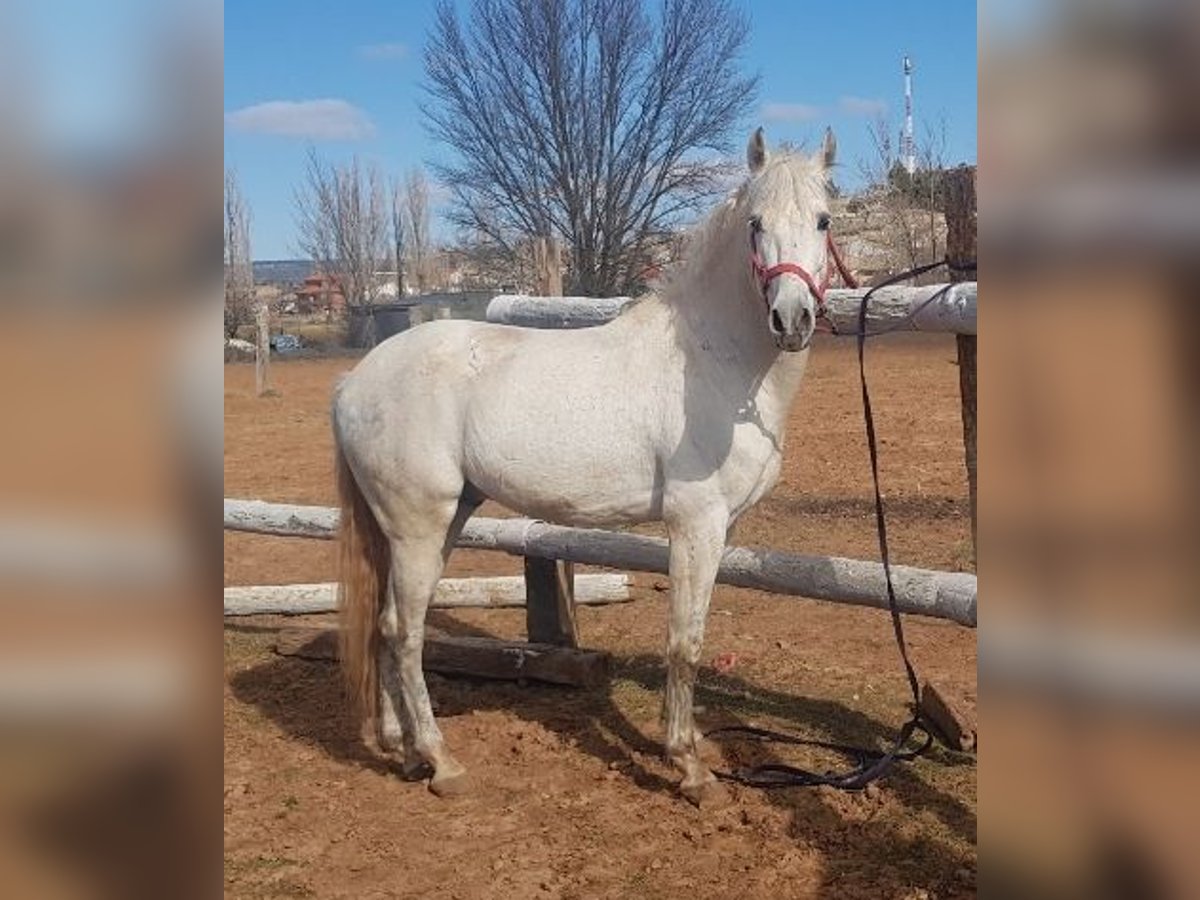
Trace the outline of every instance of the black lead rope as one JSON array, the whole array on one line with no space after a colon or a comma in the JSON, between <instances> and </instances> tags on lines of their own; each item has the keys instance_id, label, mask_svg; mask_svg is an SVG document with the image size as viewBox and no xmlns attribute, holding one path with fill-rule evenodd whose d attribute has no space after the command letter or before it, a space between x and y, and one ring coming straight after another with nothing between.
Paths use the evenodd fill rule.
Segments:
<instances>
[{"instance_id":1,"label":"black lead rope","mask_svg":"<svg viewBox=\"0 0 1200 900\"><path fill-rule=\"evenodd\" d=\"M871 287L861 298L856 333L860 379L866 434L873 481L876 524L881 561L884 569L889 609L895 637L912 696L912 715L900 729L890 748L882 751L798 737L781 732L750 726L728 726L710 730L705 736L735 735L754 739L764 743L778 743L827 749L854 761L854 767L843 773L817 773L782 763L738 768L728 772L714 772L717 778L755 787L828 786L849 791L862 789L888 772L897 761L910 761L924 754L932 744L933 738L920 713L919 681L908 654L891 572L886 523L880 487L875 427L865 371L866 320L869 302L877 290L921 275L950 264L948 260L941 260L899 274ZM916 733L925 738L915 747L907 747ZM923 302L922 307L942 295L944 288Z\"/></svg>"}]
</instances>

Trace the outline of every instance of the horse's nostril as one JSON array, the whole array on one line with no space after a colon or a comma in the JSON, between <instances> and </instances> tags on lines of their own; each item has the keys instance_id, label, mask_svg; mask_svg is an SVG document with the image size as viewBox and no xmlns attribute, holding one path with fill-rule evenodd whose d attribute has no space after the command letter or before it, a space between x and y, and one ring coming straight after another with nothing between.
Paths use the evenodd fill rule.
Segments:
<instances>
[{"instance_id":1,"label":"horse's nostril","mask_svg":"<svg viewBox=\"0 0 1200 900\"><path fill-rule=\"evenodd\" d=\"M783 334L785 330L782 320L777 310L772 309L771 314L771 329L777 334Z\"/></svg>"},{"instance_id":2,"label":"horse's nostril","mask_svg":"<svg viewBox=\"0 0 1200 900\"><path fill-rule=\"evenodd\" d=\"M802 334L810 331L813 325L813 318L811 313L806 309L801 311L800 331Z\"/></svg>"}]
</instances>

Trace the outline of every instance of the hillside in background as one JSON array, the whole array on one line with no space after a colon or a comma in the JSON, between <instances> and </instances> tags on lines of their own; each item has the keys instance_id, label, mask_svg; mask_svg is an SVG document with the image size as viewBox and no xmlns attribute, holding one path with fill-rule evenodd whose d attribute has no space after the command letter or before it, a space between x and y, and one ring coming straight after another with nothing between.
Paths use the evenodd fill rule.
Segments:
<instances>
[{"instance_id":1,"label":"hillside in background","mask_svg":"<svg viewBox=\"0 0 1200 900\"><path fill-rule=\"evenodd\" d=\"M871 284L883 278L939 258L946 253L946 227L944 215L905 201L893 192L867 190L853 196L835 200L832 206L835 236L848 264L863 284ZM944 272L934 272L923 283L944 279Z\"/></svg>"},{"instance_id":2,"label":"hillside in background","mask_svg":"<svg viewBox=\"0 0 1200 900\"><path fill-rule=\"evenodd\" d=\"M311 260L297 260L263 260L253 262L253 270L254 280L256 284L272 283L277 284L298 284L311 274L314 268Z\"/></svg>"},{"instance_id":3,"label":"hillside in background","mask_svg":"<svg viewBox=\"0 0 1200 900\"><path fill-rule=\"evenodd\" d=\"M837 199L832 204L835 234L846 260L864 284L936 259L945 253L946 228L943 213L933 212L893 191L871 188ZM424 293L487 290L519 291L529 289L532 263L525 251L511 257L502 252L467 246L437 248L429 262ZM301 284L316 268L310 259L260 260L252 264L255 285L272 285L287 289ZM683 233L667 235L651 255L655 268L669 265L686 247ZM391 287L393 275L381 271L381 278ZM939 272L927 277L927 282L944 276ZM394 285L389 297L395 298Z\"/></svg>"}]
</instances>

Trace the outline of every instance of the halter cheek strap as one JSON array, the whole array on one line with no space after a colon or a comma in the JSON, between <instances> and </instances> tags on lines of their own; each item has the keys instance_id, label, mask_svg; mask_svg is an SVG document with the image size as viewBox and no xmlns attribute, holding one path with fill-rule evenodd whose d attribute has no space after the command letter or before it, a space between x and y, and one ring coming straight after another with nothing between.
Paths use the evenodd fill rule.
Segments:
<instances>
[{"instance_id":1,"label":"halter cheek strap","mask_svg":"<svg viewBox=\"0 0 1200 900\"><path fill-rule=\"evenodd\" d=\"M819 286L811 273L796 263L782 262L770 267L766 266L758 250L756 238L759 229L752 226L750 234L750 260L752 269L759 283L765 303L770 282L784 274L792 274L801 278L809 288L816 301L818 318L826 314L825 295L831 283L833 270L835 268L847 286L853 288L858 287L858 282L849 271L830 232L826 231L826 247L828 258L832 260L833 267L826 263L822 280Z\"/></svg>"}]
</instances>

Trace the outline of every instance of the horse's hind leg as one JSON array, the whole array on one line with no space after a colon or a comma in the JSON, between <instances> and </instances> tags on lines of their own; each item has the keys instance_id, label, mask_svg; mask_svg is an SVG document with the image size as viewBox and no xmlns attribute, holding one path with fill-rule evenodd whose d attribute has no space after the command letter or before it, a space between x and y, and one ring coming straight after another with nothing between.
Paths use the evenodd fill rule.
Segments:
<instances>
[{"instance_id":1,"label":"horse's hind leg","mask_svg":"<svg viewBox=\"0 0 1200 900\"><path fill-rule=\"evenodd\" d=\"M381 639L377 651L377 669L379 681L378 705L375 723L377 744L384 752L397 754L402 761L404 776L409 779L420 778L429 767L415 750L413 730L404 728L404 699L400 669L401 644L400 639L400 615L390 573L388 587L380 620ZM443 542L442 556L444 563L452 550L467 520L483 500L469 487L460 499L457 511Z\"/></svg>"},{"instance_id":2,"label":"horse's hind leg","mask_svg":"<svg viewBox=\"0 0 1200 900\"><path fill-rule=\"evenodd\" d=\"M724 512L714 512L669 525L670 549L670 602L667 657L668 674L665 695L666 751L669 758L684 774L679 788L686 798L698 806L721 803L727 793L698 756L693 704L694 684L703 645L705 625L713 586L724 546L728 520Z\"/></svg>"},{"instance_id":3,"label":"horse's hind leg","mask_svg":"<svg viewBox=\"0 0 1200 900\"><path fill-rule=\"evenodd\" d=\"M448 751L434 717L422 668L422 657L426 613L444 566L445 558L474 507L465 503L449 506L448 514L436 517L438 525L416 529L391 541L392 563L389 601L380 620L382 654L392 657L380 667L380 685L391 697L380 705L389 706L401 725L399 732L405 751L405 772L414 776L423 762L433 767L430 789L442 796L464 792L467 786L465 770ZM397 703L393 688L397 687L402 703ZM395 682L388 678L393 672L397 677Z\"/></svg>"},{"instance_id":4,"label":"horse's hind leg","mask_svg":"<svg viewBox=\"0 0 1200 900\"><path fill-rule=\"evenodd\" d=\"M395 594L390 575L388 589L380 615L379 625L381 638L377 648L377 670L378 676L377 709L375 722L377 743L382 751L399 755L405 778L414 780L422 776L427 767L415 750L412 730L404 728L404 704L400 672L399 612L396 605Z\"/></svg>"}]
</instances>

